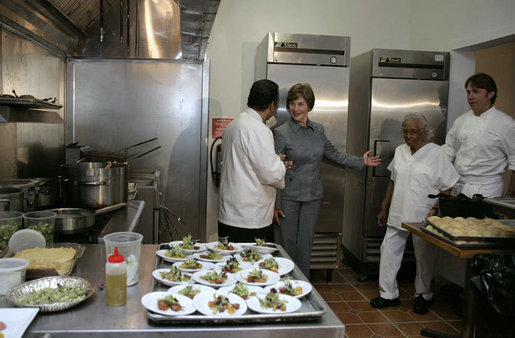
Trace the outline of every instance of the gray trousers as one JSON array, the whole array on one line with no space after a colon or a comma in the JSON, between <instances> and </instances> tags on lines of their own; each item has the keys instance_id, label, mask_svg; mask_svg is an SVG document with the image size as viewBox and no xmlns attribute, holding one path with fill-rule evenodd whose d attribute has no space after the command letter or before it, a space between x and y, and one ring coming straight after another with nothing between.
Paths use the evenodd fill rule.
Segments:
<instances>
[{"instance_id":1,"label":"gray trousers","mask_svg":"<svg viewBox=\"0 0 515 338\"><path fill-rule=\"evenodd\" d=\"M274 224L274 229L275 237L284 248L305 275L309 280L311 254L313 241L313 237L320 207L322 200L318 200L307 202L301 202L281 199L281 208L286 218L280 218L281 225Z\"/></svg>"}]
</instances>

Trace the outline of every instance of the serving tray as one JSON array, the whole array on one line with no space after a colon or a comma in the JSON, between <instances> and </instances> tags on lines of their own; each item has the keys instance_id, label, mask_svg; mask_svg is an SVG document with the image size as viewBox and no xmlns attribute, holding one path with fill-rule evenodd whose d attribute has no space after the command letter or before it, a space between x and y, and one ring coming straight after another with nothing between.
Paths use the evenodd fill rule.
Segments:
<instances>
[{"instance_id":1,"label":"serving tray","mask_svg":"<svg viewBox=\"0 0 515 338\"><path fill-rule=\"evenodd\" d=\"M473 241L493 243L498 243L515 244L515 237L496 237L474 236L457 236L450 233L446 231L437 225L428 220L428 223L451 239L454 240L458 240ZM508 226L513 227L515 226L515 220L495 220L501 223Z\"/></svg>"},{"instance_id":2,"label":"serving tray","mask_svg":"<svg viewBox=\"0 0 515 338\"><path fill-rule=\"evenodd\" d=\"M453 236L442 230L430 222L426 223L428 224L422 223L416 224L422 231L447 243L456 247L461 248L491 249L498 249L503 248L512 247L515 242L513 238L507 238L501 237L504 241L492 241L484 240L492 237L473 237L457 236ZM433 226L437 230L442 232L442 235L429 230L426 227L429 225ZM469 241L471 240L475 242L455 242L458 241Z\"/></svg>"},{"instance_id":3,"label":"serving tray","mask_svg":"<svg viewBox=\"0 0 515 338\"><path fill-rule=\"evenodd\" d=\"M234 317L208 316L200 314L196 311L194 314L182 316L167 316L155 313L147 310L147 316L150 321L160 324L197 324L201 323L205 324L242 323L271 323L291 321L299 321L316 320L320 318L327 310L321 297L313 294L314 290L311 293L301 299L301 305L300 309L292 313L283 313L263 314L255 313L249 309L241 316ZM172 263L164 261L162 258L156 255L155 269L164 268L171 268ZM170 287L164 285L153 279L151 291L167 291ZM287 275L292 279L297 279L306 280L305 277L295 269ZM277 257L285 257L284 251L276 245L277 250L274 255ZM167 248L166 244L160 244L159 249Z\"/></svg>"}]
</instances>

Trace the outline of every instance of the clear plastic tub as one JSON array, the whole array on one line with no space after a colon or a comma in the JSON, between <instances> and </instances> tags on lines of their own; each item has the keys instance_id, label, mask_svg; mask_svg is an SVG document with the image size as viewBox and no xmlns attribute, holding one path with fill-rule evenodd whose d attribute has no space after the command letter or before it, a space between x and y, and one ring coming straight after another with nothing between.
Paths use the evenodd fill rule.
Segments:
<instances>
[{"instance_id":1,"label":"clear plastic tub","mask_svg":"<svg viewBox=\"0 0 515 338\"><path fill-rule=\"evenodd\" d=\"M20 258L4 258L0 260L0 295L4 295L13 287L25 281L26 269L30 261Z\"/></svg>"},{"instance_id":2,"label":"clear plastic tub","mask_svg":"<svg viewBox=\"0 0 515 338\"><path fill-rule=\"evenodd\" d=\"M47 246L53 244L53 240L55 228L55 223L56 213L48 211L34 211L23 214L24 228L28 229L32 229L37 231L41 233L45 238Z\"/></svg>"},{"instance_id":3,"label":"clear plastic tub","mask_svg":"<svg viewBox=\"0 0 515 338\"><path fill-rule=\"evenodd\" d=\"M124 256L125 260L127 263L127 286L135 285L139 279L139 270L141 246L143 235L133 232L115 232L102 237L105 243L106 253L106 261L114 252L114 248L118 247L119 254Z\"/></svg>"},{"instance_id":4,"label":"clear plastic tub","mask_svg":"<svg viewBox=\"0 0 515 338\"><path fill-rule=\"evenodd\" d=\"M22 228L23 217L23 213L18 211L1 211L0 214L0 257L2 257L6 251L8 246L8 242L10 238L14 233Z\"/></svg>"}]
</instances>

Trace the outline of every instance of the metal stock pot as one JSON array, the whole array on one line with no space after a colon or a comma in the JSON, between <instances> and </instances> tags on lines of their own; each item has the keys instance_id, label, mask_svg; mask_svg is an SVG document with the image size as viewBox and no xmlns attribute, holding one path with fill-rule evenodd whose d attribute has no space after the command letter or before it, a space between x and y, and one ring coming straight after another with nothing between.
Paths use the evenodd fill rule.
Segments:
<instances>
[{"instance_id":1,"label":"metal stock pot","mask_svg":"<svg viewBox=\"0 0 515 338\"><path fill-rule=\"evenodd\" d=\"M80 162L78 163L62 165L64 179L63 183L65 204L71 206L96 209L119 203L126 203L128 199L128 166L124 163L96 162Z\"/></svg>"}]
</instances>

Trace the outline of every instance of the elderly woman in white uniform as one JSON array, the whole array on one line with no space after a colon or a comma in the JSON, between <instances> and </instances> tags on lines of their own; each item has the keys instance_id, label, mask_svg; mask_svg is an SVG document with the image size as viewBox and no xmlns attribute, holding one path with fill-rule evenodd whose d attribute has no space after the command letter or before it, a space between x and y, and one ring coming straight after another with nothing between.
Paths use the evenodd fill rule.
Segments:
<instances>
[{"instance_id":1,"label":"elderly woman in white uniform","mask_svg":"<svg viewBox=\"0 0 515 338\"><path fill-rule=\"evenodd\" d=\"M400 268L406 242L410 233L401 227L401 222L421 222L434 213L435 201L429 198L427 194L449 193L451 188L459 179L458 173L440 146L426 141L430 135L425 117L413 114L409 114L404 120L401 131L406 143L397 147L392 161L388 167L391 173L391 177L385 197L381 204L381 210L377 216L379 226L388 226L381 247L379 282L380 296L371 300L371 306L377 308L400 305L398 286L396 278ZM413 312L423 314L428 311L433 294L431 290L431 282L433 275L435 247L420 237L413 235L413 242L416 260L415 297Z\"/></svg>"}]
</instances>

